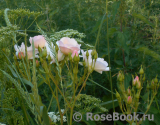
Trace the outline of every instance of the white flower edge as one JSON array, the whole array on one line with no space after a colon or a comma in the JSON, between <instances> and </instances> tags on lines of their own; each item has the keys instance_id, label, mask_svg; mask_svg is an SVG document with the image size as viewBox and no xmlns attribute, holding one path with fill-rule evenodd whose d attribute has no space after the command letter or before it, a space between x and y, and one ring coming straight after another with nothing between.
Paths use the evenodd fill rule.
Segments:
<instances>
[{"instance_id":1,"label":"white flower edge","mask_svg":"<svg viewBox=\"0 0 160 125\"><path fill-rule=\"evenodd\" d=\"M47 52L47 57L46 57L47 59L50 54L52 61L51 60L50 64L55 63L55 60L50 48L48 44L49 43L45 43L45 45ZM60 50L59 48L58 53L58 61L62 61L64 59L64 55ZM53 43L51 43L51 46L53 49L53 45L55 50L55 45L54 47Z\"/></svg>"},{"instance_id":2,"label":"white flower edge","mask_svg":"<svg viewBox=\"0 0 160 125\"><path fill-rule=\"evenodd\" d=\"M23 41L19 47L16 43L14 46L14 48L16 52L16 56L18 57L18 53L21 52L23 52L25 55L25 45ZM27 53L30 54L32 53L32 45L29 47L27 47ZM35 58L39 58L39 56L37 55L36 54L38 54L38 48L37 50L35 47ZM33 56L32 56L28 59L33 59Z\"/></svg>"},{"instance_id":3,"label":"white flower edge","mask_svg":"<svg viewBox=\"0 0 160 125\"><path fill-rule=\"evenodd\" d=\"M96 71L101 74L102 74L103 71L108 71L111 69L108 67L108 63L102 58L97 58L96 63L94 58L93 60L93 63L92 62L92 58L91 54L92 50L88 50L89 56L87 61L86 52L85 50L85 52L82 50L81 49L82 57L81 55L79 56L84 58L82 59L85 60L86 64L87 67L91 67L90 66L95 63L95 67L93 67L95 71ZM78 64L83 65L81 62ZM98 54L97 55L98 57Z\"/></svg>"}]
</instances>

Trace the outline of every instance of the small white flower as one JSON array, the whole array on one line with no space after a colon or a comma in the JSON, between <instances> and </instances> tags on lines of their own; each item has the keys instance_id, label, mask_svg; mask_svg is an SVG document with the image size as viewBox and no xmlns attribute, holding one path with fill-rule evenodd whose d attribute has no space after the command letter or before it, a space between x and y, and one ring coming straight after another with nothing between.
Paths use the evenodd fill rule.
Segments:
<instances>
[{"instance_id":1,"label":"small white flower","mask_svg":"<svg viewBox=\"0 0 160 125\"><path fill-rule=\"evenodd\" d=\"M67 121L66 116L63 116L63 121L66 122Z\"/></svg>"},{"instance_id":2,"label":"small white flower","mask_svg":"<svg viewBox=\"0 0 160 125\"><path fill-rule=\"evenodd\" d=\"M92 58L91 54L92 50L88 50L89 56L87 60L86 53L87 52L85 52L82 50L81 49L83 60L85 60L86 64L87 67L92 68L99 73L102 74L102 71L109 71L108 63L102 58L97 58L96 63L95 60L94 58L92 63ZM81 62L80 64L82 65Z\"/></svg>"},{"instance_id":3,"label":"small white flower","mask_svg":"<svg viewBox=\"0 0 160 125\"><path fill-rule=\"evenodd\" d=\"M57 120L60 121L61 120L60 115L58 115Z\"/></svg>"},{"instance_id":4,"label":"small white flower","mask_svg":"<svg viewBox=\"0 0 160 125\"><path fill-rule=\"evenodd\" d=\"M61 112L64 113L64 109L61 109Z\"/></svg>"},{"instance_id":5,"label":"small white flower","mask_svg":"<svg viewBox=\"0 0 160 125\"><path fill-rule=\"evenodd\" d=\"M23 59L25 56L25 44L22 42L21 46L15 45L14 44L14 48L16 52L16 56L21 59L21 55ZM28 47L27 48L27 53L28 59L33 59L33 57L32 46ZM37 58L40 56L36 55L37 53L38 55L38 49L35 48L35 56Z\"/></svg>"},{"instance_id":6,"label":"small white flower","mask_svg":"<svg viewBox=\"0 0 160 125\"><path fill-rule=\"evenodd\" d=\"M56 112L48 112L48 116L50 117L51 121L55 123L61 120L59 113L59 112L54 113ZM66 116L63 116L63 122L64 122L68 121L66 120ZM61 112L64 113L64 109L61 109Z\"/></svg>"}]
</instances>

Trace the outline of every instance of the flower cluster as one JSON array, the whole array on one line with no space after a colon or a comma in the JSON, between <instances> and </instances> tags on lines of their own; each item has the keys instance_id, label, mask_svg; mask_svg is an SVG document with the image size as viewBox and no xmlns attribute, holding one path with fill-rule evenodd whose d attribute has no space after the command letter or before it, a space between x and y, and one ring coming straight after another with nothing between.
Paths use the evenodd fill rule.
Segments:
<instances>
[{"instance_id":1,"label":"flower cluster","mask_svg":"<svg viewBox=\"0 0 160 125\"><path fill-rule=\"evenodd\" d=\"M56 123L60 121L61 120L59 112L54 113L56 112L48 112L48 115L52 122ZM66 116L63 116L63 122L64 122L68 121L66 120ZM64 109L61 109L61 112L64 113Z\"/></svg>"},{"instance_id":2,"label":"flower cluster","mask_svg":"<svg viewBox=\"0 0 160 125\"><path fill-rule=\"evenodd\" d=\"M50 47L48 43L42 35L37 35L39 36L30 37L29 42L30 40L31 46L26 48L27 49L27 53L25 53L25 46L23 42L21 45L22 46L14 45L14 47L16 51L16 56L20 59L24 58L27 54L28 59L33 59L33 55L32 50L33 52L32 43L33 41L35 48L35 58L39 58L40 52L42 52L42 56L44 57L51 58L51 62L49 63L55 63L55 58L52 53L51 50L51 48L57 50L57 54L58 56L57 60L60 61L62 61L63 60L65 56L67 56L71 55L73 59L74 55L75 56L83 57L83 62L80 62L79 64L87 66L89 71L91 72L94 70L102 74L102 71L109 71L108 63L102 58L98 58L98 55L96 51L94 50L89 50L84 52L82 49L80 49L81 45L82 44L78 44L78 43L74 38L64 37L60 39L60 40L56 42L56 46L52 45L54 44L52 42ZM82 55L78 55L80 54L80 50L81 50ZM39 52L39 56L38 54Z\"/></svg>"},{"instance_id":3,"label":"flower cluster","mask_svg":"<svg viewBox=\"0 0 160 125\"><path fill-rule=\"evenodd\" d=\"M145 102L147 106L147 108L145 114L143 115L141 119L144 118L143 116L147 113L150 108L151 105L158 91L159 85L160 87L160 82L158 81L157 76L149 83L147 80L147 87L146 87L143 85L145 82L145 76L144 71L142 67L142 65L139 71L140 76L139 76L136 74L135 78L133 75L132 78L132 85L125 89L125 83L124 85L125 80L125 76L122 71L119 72L117 78L118 82L117 83L119 84L117 84L119 92L116 91L116 97L119 104L120 108L124 115L125 114L131 114L133 109L135 113L139 110L138 109L141 99L141 97L144 97L141 94L141 90L145 88L146 88L146 93L147 93L145 99L143 99ZM133 121L126 121L130 124L131 124L135 121L131 120ZM141 122L138 123L141 124Z\"/></svg>"}]
</instances>

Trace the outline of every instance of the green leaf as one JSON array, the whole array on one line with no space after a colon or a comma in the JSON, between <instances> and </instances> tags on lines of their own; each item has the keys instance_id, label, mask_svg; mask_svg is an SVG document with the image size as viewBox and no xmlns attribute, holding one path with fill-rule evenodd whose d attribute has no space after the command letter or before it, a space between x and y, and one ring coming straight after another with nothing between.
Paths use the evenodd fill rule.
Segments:
<instances>
[{"instance_id":1,"label":"green leaf","mask_svg":"<svg viewBox=\"0 0 160 125\"><path fill-rule=\"evenodd\" d=\"M22 78L22 81L26 84L30 86L32 89L33 85L30 81L29 81L25 79Z\"/></svg>"},{"instance_id":2,"label":"green leaf","mask_svg":"<svg viewBox=\"0 0 160 125\"><path fill-rule=\"evenodd\" d=\"M21 78L21 79L23 82L31 87L33 87L33 84L29 81L25 79ZM10 70L12 73L14 77L18 78L17 74L15 72L12 67L11 69L11 67L12 66L7 65Z\"/></svg>"},{"instance_id":3,"label":"green leaf","mask_svg":"<svg viewBox=\"0 0 160 125\"><path fill-rule=\"evenodd\" d=\"M123 65L123 61L117 60L115 60L115 63L121 66Z\"/></svg>"},{"instance_id":4,"label":"green leaf","mask_svg":"<svg viewBox=\"0 0 160 125\"><path fill-rule=\"evenodd\" d=\"M116 32L117 34L117 39L118 43L117 44L118 46L123 48L124 47L126 43L124 42L126 41L125 34L122 32L118 31Z\"/></svg>"},{"instance_id":5,"label":"green leaf","mask_svg":"<svg viewBox=\"0 0 160 125\"><path fill-rule=\"evenodd\" d=\"M144 46L137 49L137 50L141 52L144 52L144 54L148 55L159 61L160 61L160 55L153 51Z\"/></svg>"},{"instance_id":6,"label":"green leaf","mask_svg":"<svg viewBox=\"0 0 160 125\"><path fill-rule=\"evenodd\" d=\"M106 90L111 93L115 94L115 93L108 89L104 87L98 83L88 78L88 81L90 81L95 84Z\"/></svg>"},{"instance_id":7,"label":"green leaf","mask_svg":"<svg viewBox=\"0 0 160 125\"><path fill-rule=\"evenodd\" d=\"M130 50L129 46L125 43L123 47L124 52L126 52L129 57L129 50Z\"/></svg>"},{"instance_id":8,"label":"green leaf","mask_svg":"<svg viewBox=\"0 0 160 125\"><path fill-rule=\"evenodd\" d=\"M157 124L155 125L159 125L160 123L160 116L159 118L160 114L159 112L158 114L154 115L153 113L154 117L154 122ZM150 114L150 118L151 116L153 114Z\"/></svg>"},{"instance_id":9,"label":"green leaf","mask_svg":"<svg viewBox=\"0 0 160 125\"><path fill-rule=\"evenodd\" d=\"M105 105L113 103L112 102L112 99L111 101L104 102L99 105ZM116 102L117 102L117 99L116 99L114 100L113 101Z\"/></svg>"},{"instance_id":10,"label":"green leaf","mask_svg":"<svg viewBox=\"0 0 160 125\"><path fill-rule=\"evenodd\" d=\"M93 84L89 82L86 82L86 85L91 86L93 86Z\"/></svg>"},{"instance_id":11,"label":"green leaf","mask_svg":"<svg viewBox=\"0 0 160 125\"><path fill-rule=\"evenodd\" d=\"M33 103L34 102L35 104L35 100L36 101L38 100L34 99L34 97L32 93L29 93L29 95ZM41 96L39 95L38 94L39 98L39 105L40 105L44 106L43 102L42 104Z\"/></svg>"},{"instance_id":12,"label":"green leaf","mask_svg":"<svg viewBox=\"0 0 160 125\"><path fill-rule=\"evenodd\" d=\"M38 84L37 87L41 86L45 81L43 79L39 79L41 80L37 82L39 83L36 84Z\"/></svg>"},{"instance_id":13,"label":"green leaf","mask_svg":"<svg viewBox=\"0 0 160 125\"><path fill-rule=\"evenodd\" d=\"M146 101L148 100L148 96L149 92L145 93L142 97L143 100Z\"/></svg>"},{"instance_id":14,"label":"green leaf","mask_svg":"<svg viewBox=\"0 0 160 125\"><path fill-rule=\"evenodd\" d=\"M112 5L112 9L113 21L114 21L117 13L120 6L121 1L115 1Z\"/></svg>"},{"instance_id":15,"label":"green leaf","mask_svg":"<svg viewBox=\"0 0 160 125\"><path fill-rule=\"evenodd\" d=\"M53 99L51 107L51 111L54 111L55 112L57 108L57 103L56 99ZM59 104L61 102L62 96L60 95L58 96Z\"/></svg>"},{"instance_id":16,"label":"green leaf","mask_svg":"<svg viewBox=\"0 0 160 125\"><path fill-rule=\"evenodd\" d=\"M59 8L53 11L49 14L49 18L50 18L57 13L58 13L59 9Z\"/></svg>"},{"instance_id":17,"label":"green leaf","mask_svg":"<svg viewBox=\"0 0 160 125\"><path fill-rule=\"evenodd\" d=\"M148 119L145 119L142 123L141 125L150 125Z\"/></svg>"},{"instance_id":18,"label":"green leaf","mask_svg":"<svg viewBox=\"0 0 160 125\"><path fill-rule=\"evenodd\" d=\"M160 113L158 112L160 111L156 108L152 106L151 106L149 110L149 112L153 113L154 114Z\"/></svg>"},{"instance_id":19,"label":"green leaf","mask_svg":"<svg viewBox=\"0 0 160 125\"><path fill-rule=\"evenodd\" d=\"M108 31L108 37L114 36L112 35L118 30L115 28L109 28Z\"/></svg>"},{"instance_id":20,"label":"green leaf","mask_svg":"<svg viewBox=\"0 0 160 125\"><path fill-rule=\"evenodd\" d=\"M40 113L42 114L43 124L46 125L50 125L50 122L49 117L47 113L47 108L45 106L41 106L40 109Z\"/></svg>"},{"instance_id":21,"label":"green leaf","mask_svg":"<svg viewBox=\"0 0 160 125\"><path fill-rule=\"evenodd\" d=\"M102 25L105 21L106 20L104 20L106 16L106 14L104 14L103 17L98 20L95 26L94 28L93 26L93 28L90 34L91 34L97 31L100 26L100 30Z\"/></svg>"},{"instance_id":22,"label":"green leaf","mask_svg":"<svg viewBox=\"0 0 160 125\"><path fill-rule=\"evenodd\" d=\"M155 27L153 23L152 23L148 20L142 15L140 14L134 13L131 15L139 19L140 19L144 22L148 24L153 27Z\"/></svg>"},{"instance_id":23,"label":"green leaf","mask_svg":"<svg viewBox=\"0 0 160 125\"><path fill-rule=\"evenodd\" d=\"M11 66L7 64L8 67L12 73L14 77L18 78L17 74L15 72Z\"/></svg>"},{"instance_id":24,"label":"green leaf","mask_svg":"<svg viewBox=\"0 0 160 125\"><path fill-rule=\"evenodd\" d=\"M124 85L125 85L125 89L126 89L130 86L130 82L132 79L132 78L131 74L125 74Z\"/></svg>"},{"instance_id":25,"label":"green leaf","mask_svg":"<svg viewBox=\"0 0 160 125\"><path fill-rule=\"evenodd\" d=\"M111 97L111 95L107 95L109 96L104 96L103 99L104 102L100 104L102 106L108 109L109 110L113 108L112 95ZM119 106L117 99L116 99L114 100L113 101L114 101L114 105L115 107Z\"/></svg>"}]
</instances>

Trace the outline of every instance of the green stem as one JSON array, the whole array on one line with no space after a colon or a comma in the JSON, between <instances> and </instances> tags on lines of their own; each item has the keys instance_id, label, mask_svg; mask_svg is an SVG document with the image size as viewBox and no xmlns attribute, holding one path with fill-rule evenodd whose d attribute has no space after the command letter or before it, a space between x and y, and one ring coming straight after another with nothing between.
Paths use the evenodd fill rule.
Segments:
<instances>
[{"instance_id":1,"label":"green stem","mask_svg":"<svg viewBox=\"0 0 160 125\"><path fill-rule=\"evenodd\" d=\"M109 48L110 50L109 46L109 42L108 31L108 9L107 11L108 5L108 0L106 0L106 9L107 23L107 39L108 53L109 67L111 67L110 60L110 55ZM110 77L110 81L112 94L112 98L113 108L114 113L115 111L114 100L113 102L114 98L113 100L113 92L112 83L111 70L109 72ZM115 125L115 122L114 123Z\"/></svg>"},{"instance_id":2,"label":"green stem","mask_svg":"<svg viewBox=\"0 0 160 125\"><path fill-rule=\"evenodd\" d=\"M58 108L60 114L61 120L61 125L63 125L63 118L62 114L59 103L58 96L58 90L56 86L56 97Z\"/></svg>"},{"instance_id":3,"label":"green stem","mask_svg":"<svg viewBox=\"0 0 160 125\"><path fill-rule=\"evenodd\" d=\"M70 121L70 125L72 125L72 119L74 106L77 98L81 92L84 87L87 80L90 74L89 72L88 74L79 92L75 98L75 94L74 96L74 100L73 104L71 108Z\"/></svg>"}]
</instances>

